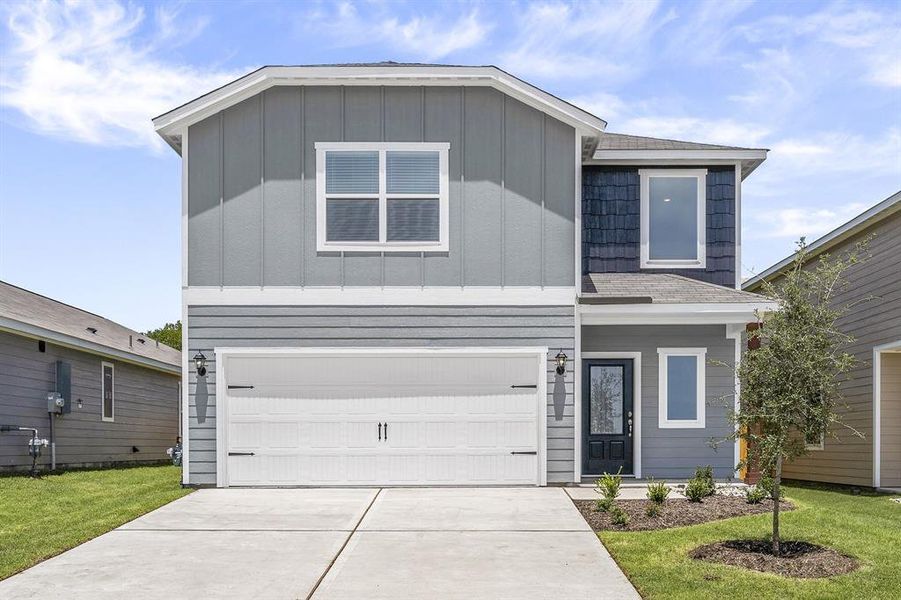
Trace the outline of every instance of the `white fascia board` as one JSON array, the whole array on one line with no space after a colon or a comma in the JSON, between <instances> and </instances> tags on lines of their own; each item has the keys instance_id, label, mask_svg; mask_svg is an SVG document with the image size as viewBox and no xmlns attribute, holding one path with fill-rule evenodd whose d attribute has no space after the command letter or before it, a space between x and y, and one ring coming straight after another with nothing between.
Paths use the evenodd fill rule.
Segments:
<instances>
[{"instance_id":1,"label":"white fascia board","mask_svg":"<svg viewBox=\"0 0 901 600\"><path fill-rule=\"evenodd\" d=\"M901 190L861 214L811 243L807 248L812 258L839 243L849 238L868 227L877 223L901 210ZM751 290L758 287L761 282L776 275L794 262L796 255L792 254L759 274L742 283L742 289Z\"/></svg>"},{"instance_id":2,"label":"white fascia board","mask_svg":"<svg viewBox=\"0 0 901 600\"><path fill-rule=\"evenodd\" d=\"M422 288L418 286L386 287L272 287L268 288L252 287L188 287L183 290L186 305L324 305L347 306L381 305L390 306L443 306L516 305L546 306L575 305L576 287L470 287L448 286Z\"/></svg>"},{"instance_id":3,"label":"white fascia board","mask_svg":"<svg viewBox=\"0 0 901 600\"><path fill-rule=\"evenodd\" d=\"M366 85L402 86L417 85L444 86L489 86L505 93L582 131L596 134L605 131L606 121L494 67L372 66L350 67L334 66L312 67L264 67L153 119L154 129L174 148L174 141L184 128L275 85Z\"/></svg>"},{"instance_id":4,"label":"white fascia board","mask_svg":"<svg viewBox=\"0 0 901 600\"><path fill-rule=\"evenodd\" d=\"M150 358L134 354L50 330L4 317L0 317L0 330L34 339L45 340L56 345L82 351L102 357L109 358L176 375L181 375L180 366L170 364Z\"/></svg>"},{"instance_id":5,"label":"white fascia board","mask_svg":"<svg viewBox=\"0 0 901 600\"><path fill-rule=\"evenodd\" d=\"M654 324L742 324L756 321L759 313L776 310L779 306L771 301L758 303L713 303L667 304L611 305L578 305L582 325L606 325L627 324L631 325Z\"/></svg>"}]
</instances>

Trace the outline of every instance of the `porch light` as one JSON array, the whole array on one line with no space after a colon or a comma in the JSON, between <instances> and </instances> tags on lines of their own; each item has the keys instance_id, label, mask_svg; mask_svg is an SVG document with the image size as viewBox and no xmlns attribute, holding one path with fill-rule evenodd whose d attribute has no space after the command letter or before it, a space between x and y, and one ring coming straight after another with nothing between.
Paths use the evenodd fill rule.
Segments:
<instances>
[{"instance_id":1,"label":"porch light","mask_svg":"<svg viewBox=\"0 0 901 600\"><path fill-rule=\"evenodd\" d=\"M206 376L206 357L202 352L198 352L193 358L194 365L198 376Z\"/></svg>"},{"instance_id":2,"label":"porch light","mask_svg":"<svg viewBox=\"0 0 901 600\"><path fill-rule=\"evenodd\" d=\"M567 360L567 355L561 351L555 356L556 368L556 373L559 375L563 375L565 372L565 367Z\"/></svg>"}]
</instances>

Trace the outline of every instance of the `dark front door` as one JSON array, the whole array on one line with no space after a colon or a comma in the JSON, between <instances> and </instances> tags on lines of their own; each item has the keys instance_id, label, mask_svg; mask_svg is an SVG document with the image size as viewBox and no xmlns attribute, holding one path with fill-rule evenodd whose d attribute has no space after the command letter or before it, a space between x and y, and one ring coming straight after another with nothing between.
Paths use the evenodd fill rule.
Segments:
<instances>
[{"instance_id":1,"label":"dark front door","mask_svg":"<svg viewBox=\"0 0 901 600\"><path fill-rule=\"evenodd\" d=\"M584 361L582 398L583 414L582 428L583 432L583 475L598 475L604 473L617 473L620 469L623 474L633 474L632 422L633 414L633 361L629 359L590 359Z\"/></svg>"}]
</instances>

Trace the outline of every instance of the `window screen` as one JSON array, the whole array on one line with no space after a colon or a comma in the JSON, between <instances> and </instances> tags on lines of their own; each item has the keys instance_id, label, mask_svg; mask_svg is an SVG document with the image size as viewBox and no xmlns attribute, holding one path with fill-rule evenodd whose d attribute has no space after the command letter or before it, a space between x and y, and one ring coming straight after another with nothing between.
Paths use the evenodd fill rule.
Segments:
<instances>
[{"instance_id":1,"label":"window screen","mask_svg":"<svg viewBox=\"0 0 901 600\"><path fill-rule=\"evenodd\" d=\"M694 177L650 177L649 182L649 260L693 260L698 258L698 179Z\"/></svg>"},{"instance_id":2,"label":"window screen","mask_svg":"<svg viewBox=\"0 0 901 600\"><path fill-rule=\"evenodd\" d=\"M694 420L698 419L697 408L698 384L697 378L698 372L698 356L678 356L672 355L667 357L667 391L666 395L667 403L667 420Z\"/></svg>"},{"instance_id":3,"label":"window screen","mask_svg":"<svg viewBox=\"0 0 901 600\"><path fill-rule=\"evenodd\" d=\"M439 226L440 216L439 199L392 199L388 198L387 203L387 241L438 241L440 233Z\"/></svg>"},{"instance_id":4,"label":"window screen","mask_svg":"<svg viewBox=\"0 0 901 600\"><path fill-rule=\"evenodd\" d=\"M326 218L326 237L328 241L354 242L363 241L379 241L379 202L378 198L368 199L332 199L327 199Z\"/></svg>"}]
</instances>

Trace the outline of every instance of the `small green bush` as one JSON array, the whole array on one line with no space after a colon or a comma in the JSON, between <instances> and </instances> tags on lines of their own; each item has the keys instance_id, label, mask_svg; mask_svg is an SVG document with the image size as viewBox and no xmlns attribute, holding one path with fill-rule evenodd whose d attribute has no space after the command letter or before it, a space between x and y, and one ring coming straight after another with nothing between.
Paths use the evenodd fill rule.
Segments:
<instances>
[{"instance_id":1,"label":"small green bush","mask_svg":"<svg viewBox=\"0 0 901 600\"><path fill-rule=\"evenodd\" d=\"M713 470L712 466L708 465L702 467L700 466L696 468L693 480L698 480L702 482L706 489L705 496L712 496L715 492L716 488L713 476Z\"/></svg>"},{"instance_id":2,"label":"small green bush","mask_svg":"<svg viewBox=\"0 0 901 600\"><path fill-rule=\"evenodd\" d=\"M626 527L629 522L628 514L620 507L615 505L610 509L611 521L614 525Z\"/></svg>"},{"instance_id":3,"label":"small green bush","mask_svg":"<svg viewBox=\"0 0 901 600\"><path fill-rule=\"evenodd\" d=\"M604 473L602 477L596 480L595 484L596 488L596 492L600 494L603 498L610 500L611 502L619 496L622 479L621 475L622 467L615 475Z\"/></svg>"},{"instance_id":4,"label":"small green bush","mask_svg":"<svg viewBox=\"0 0 901 600\"><path fill-rule=\"evenodd\" d=\"M758 485L751 487L747 488L745 493L746 495L746 500L748 504L758 504L762 502L768 495L767 491Z\"/></svg>"},{"instance_id":5,"label":"small green bush","mask_svg":"<svg viewBox=\"0 0 901 600\"><path fill-rule=\"evenodd\" d=\"M755 487L760 488L764 493L765 491L766 496L771 498L774 488L775 484L774 480L771 476L767 475L762 475Z\"/></svg>"},{"instance_id":6,"label":"small green bush","mask_svg":"<svg viewBox=\"0 0 901 600\"><path fill-rule=\"evenodd\" d=\"M607 498L600 498L596 500L595 505L597 510L601 512L607 512L613 505L613 501Z\"/></svg>"},{"instance_id":7,"label":"small green bush","mask_svg":"<svg viewBox=\"0 0 901 600\"><path fill-rule=\"evenodd\" d=\"M667 498L670 492L670 489L665 482L654 481L652 477L647 484L647 497L653 504L663 504Z\"/></svg>"},{"instance_id":8,"label":"small green bush","mask_svg":"<svg viewBox=\"0 0 901 600\"><path fill-rule=\"evenodd\" d=\"M653 518L657 518L661 513L662 509L662 505L653 501L647 505L645 511L647 516Z\"/></svg>"},{"instance_id":9,"label":"small green bush","mask_svg":"<svg viewBox=\"0 0 901 600\"><path fill-rule=\"evenodd\" d=\"M689 480L685 487L684 492L687 499L692 502L701 502L704 498L709 496L709 487L705 481L701 479L694 478Z\"/></svg>"}]
</instances>

